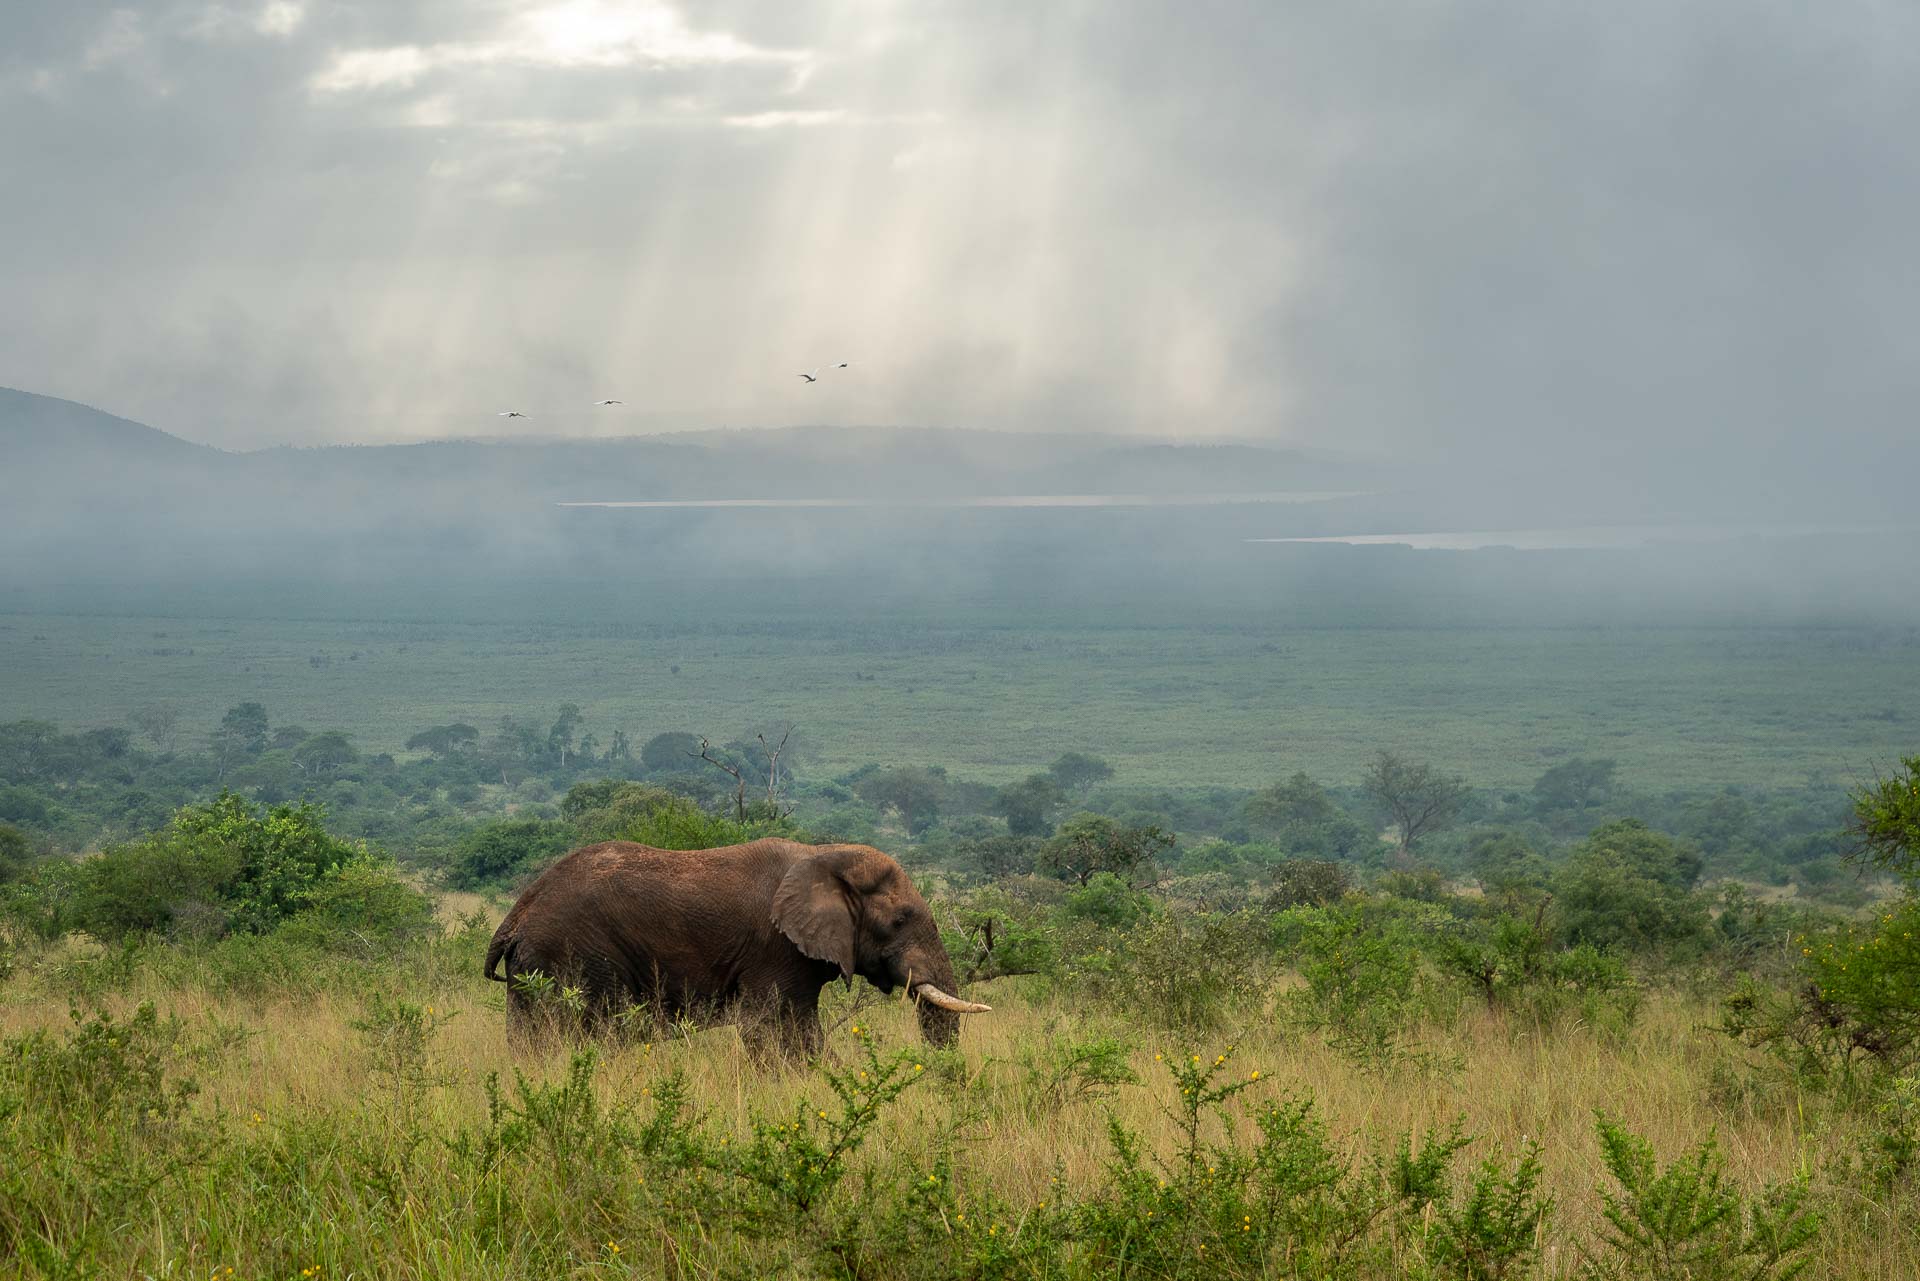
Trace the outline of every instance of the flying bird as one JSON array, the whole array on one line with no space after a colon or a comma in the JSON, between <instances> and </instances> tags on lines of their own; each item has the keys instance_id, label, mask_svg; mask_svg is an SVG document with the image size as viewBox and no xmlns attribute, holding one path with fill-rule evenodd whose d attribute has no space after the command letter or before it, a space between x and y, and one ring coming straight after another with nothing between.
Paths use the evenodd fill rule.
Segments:
<instances>
[{"instance_id":1,"label":"flying bird","mask_svg":"<svg viewBox=\"0 0 1920 1281\"><path fill-rule=\"evenodd\" d=\"M841 362L834 367L842 370L849 367L849 362Z\"/></svg>"},{"instance_id":2,"label":"flying bird","mask_svg":"<svg viewBox=\"0 0 1920 1281\"><path fill-rule=\"evenodd\" d=\"M523 418L529 416L518 411L501 411L497 416L512 418Z\"/></svg>"},{"instance_id":3,"label":"flying bird","mask_svg":"<svg viewBox=\"0 0 1920 1281\"><path fill-rule=\"evenodd\" d=\"M817 374L809 373L802 373L797 375L807 383L811 384L818 381Z\"/></svg>"},{"instance_id":4,"label":"flying bird","mask_svg":"<svg viewBox=\"0 0 1920 1281\"><path fill-rule=\"evenodd\" d=\"M614 405L621 405L625 402L615 399L604 399L596 404L603 406Z\"/></svg>"}]
</instances>

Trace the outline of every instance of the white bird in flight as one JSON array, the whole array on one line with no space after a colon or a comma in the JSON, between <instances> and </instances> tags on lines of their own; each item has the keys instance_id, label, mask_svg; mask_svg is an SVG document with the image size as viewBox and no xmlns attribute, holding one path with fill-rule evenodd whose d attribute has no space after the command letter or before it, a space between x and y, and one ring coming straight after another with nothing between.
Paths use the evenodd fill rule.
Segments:
<instances>
[{"instance_id":1,"label":"white bird in flight","mask_svg":"<svg viewBox=\"0 0 1920 1281\"><path fill-rule=\"evenodd\" d=\"M616 405L621 405L625 402L615 399L604 399L596 404L601 406Z\"/></svg>"},{"instance_id":2,"label":"white bird in flight","mask_svg":"<svg viewBox=\"0 0 1920 1281\"><path fill-rule=\"evenodd\" d=\"M811 373L802 373L797 375L810 385L818 381L817 374Z\"/></svg>"},{"instance_id":3,"label":"white bird in flight","mask_svg":"<svg viewBox=\"0 0 1920 1281\"><path fill-rule=\"evenodd\" d=\"M523 418L529 416L518 411L501 411L497 416L512 418Z\"/></svg>"}]
</instances>

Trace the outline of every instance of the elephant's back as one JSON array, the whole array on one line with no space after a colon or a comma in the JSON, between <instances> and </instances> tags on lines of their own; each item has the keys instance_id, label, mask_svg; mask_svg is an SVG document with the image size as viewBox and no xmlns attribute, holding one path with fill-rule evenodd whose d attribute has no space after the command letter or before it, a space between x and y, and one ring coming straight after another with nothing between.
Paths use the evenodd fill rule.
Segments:
<instances>
[{"instance_id":1,"label":"elephant's back","mask_svg":"<svg viewBox=\"0 0 1920 1281\"><path fill-rule=\"evenodd\" d=\"M650 917L708 914L727 899L734 905L764 897L769 903L786 858L778 840L701 850L667 850L628 841L607 841L574 849L547 867L521 894L499 929L502 935L513 935L541 921L602 916L611 911L644 909Z\"/></svg>"}]
</instances>

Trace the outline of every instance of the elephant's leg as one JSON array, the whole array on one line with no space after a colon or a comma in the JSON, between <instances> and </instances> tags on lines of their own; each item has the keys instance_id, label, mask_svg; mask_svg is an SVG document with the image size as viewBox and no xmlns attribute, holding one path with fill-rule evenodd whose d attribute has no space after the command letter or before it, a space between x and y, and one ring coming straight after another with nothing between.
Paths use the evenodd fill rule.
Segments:
<instances>
[{"instance_id":1,"label":"elephant's leg","mask_svg":"<svg viewBox=\"0 0 1920 1281\"><path fill-rule=\"evenodd\" d=\"M507 993L506 1028L509 1050L516 1054L528 1054L538 1051L547 1039L541 1013L528 995L510 984Z\"/></svg>"},{"instance_id":2,"label":"elephant's leg","mask_svg":"<svg viewBox=\"0 0 1920 1281\"><path fill-rule=\"evenodd\" d=\"M818 990L782 990L765 991L742 998L737 1007L736 1020L743 1040L754 1060L763 1063L795 1063L818 1057L823 1041L817 1010Z\"/></svg>"}]
</instances>

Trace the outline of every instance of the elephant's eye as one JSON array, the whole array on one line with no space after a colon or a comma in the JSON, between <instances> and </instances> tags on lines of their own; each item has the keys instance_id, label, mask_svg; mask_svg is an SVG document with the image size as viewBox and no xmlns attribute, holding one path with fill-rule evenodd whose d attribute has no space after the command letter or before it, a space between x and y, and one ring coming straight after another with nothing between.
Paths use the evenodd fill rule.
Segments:
<instances>
[{"instance_id":1,"label":"elephant's eye","mask_svg":"<svg viewBox=\"0 0 1920 1281\"><path fill-rule=\"evenodd\" d=\"M896 914L891 923L891 929L895 932L905 929L912 919L911 909L902 909Z\"/></svg>"}]
</instances>

